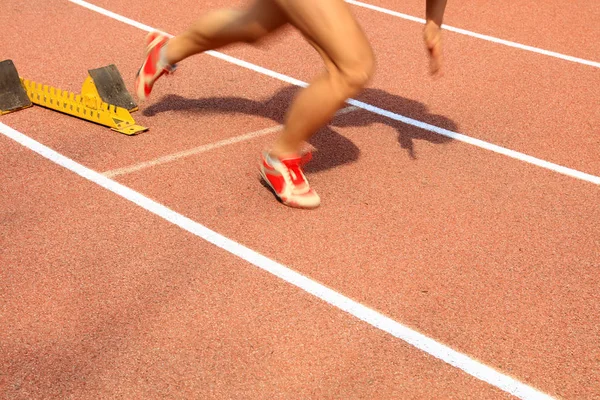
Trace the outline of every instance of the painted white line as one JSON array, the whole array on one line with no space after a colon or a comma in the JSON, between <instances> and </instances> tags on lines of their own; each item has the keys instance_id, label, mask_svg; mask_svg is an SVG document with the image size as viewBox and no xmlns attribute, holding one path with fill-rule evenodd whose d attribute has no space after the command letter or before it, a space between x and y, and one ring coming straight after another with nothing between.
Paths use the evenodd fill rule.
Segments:
<instances>
[{"instance_id":1,"label":"painted white line","mask_svg":"<svg viewBox=\"0 0 600 400\"><path fill-rule=\"evenodd\" d=\"M353 106L349 106L347 107L342 109L337 112L336 115L342 115L355 111L359 109L359 107Z\"/></svg>"},{"instance_id":2,"label":"painted white line","mask_svg":"<svg viewBox=\"0 0 600 400\"><path fill-rule=\"evenodd\" d=\"M600 62L593 61L567 55L506 40L454 27L444 24L444 30L462 34L484 40L540 54L557 58L598 68L600 68ZM110 17L138 28L146 31L150 31L156 29L107 10L82 0L68 0L74 3ZM344 0L348 3L411 21L421 23L426 21L422 18L416 17L354 0ZM163 33L168 35L167 31Z\"/></svg>"},{"instance_id":3,"label":"painted white line","mask_svg":"<svg viewBox=\"0 0 600 400\"><path fill-rule=\"evenodd\" d=\"M207 144L190 149L160 157L155 159L143 162L133 165L103 172L103 176L113 177L130 173L158 165L178 160L182 158L196 155L218 148L264 136L283 129L283 124L271 127L215 142ZM342 115L359 109L354 106L349 106L338 111L336 115Z\"/></svg>"},{"instance_id":4,"label":"painted white line","mask_svg":"<svg viewBox=\"0 0 600 400\"><path fill-rule=\"evenodd\" d=\"M53 162L131 202L194 235L252 264L309 293L351 315L410 344L415 347L471 375L521 399L551 399L550 396L540 391L473 359L414 330L325 286L218 233L115 181L72 160L7 125L0 123L0 133Z\"/></svg>"},{"instance_id":5,"label":"painted white line","mask_svg":"<svg viewBox=\"0 0 600 400\"><path fill-rule=\"evenodd\" d=\"M283 126L279 125L261 130L207 144L190 149L160 157L152 160L139 163L131 166L106 171L102 174L107 177L113 177L138 171L147 168L177 160L186 157L195 155L214 149L248 140L262 136L281 130Z\"/></svg>"},{"instance_id":6,"label":"painted white line","mask_svg":"<svg viewBox=\"0 0 600 400\"><path fill-rule=\"evenodd\" d=\"M600 185L600 177L589 174L556 164L474 138L413 119L388 111L350 98L347 103L382 116L435 133L488 150L525 162L598 185ZM216 51L209 51L205 53L228 62L297 86L306 87L307 83L259 66ZM91 4L83 0L68 0L94 11L149 32L155 29L151 27Z\"/></svg>"},{"instance_id":7,"label":"painted white line","mask_svg":"<svg viewBox=\"0 0 600 400\"><path fill-rule=\"evenodd\" d=\"M553 163L522 153L512 150L481 140L416 120L358 101L351 99L348 103L383 116L432 132L497 153L528 163L565 175L595 184L600 186L600 176L596 176Z\"/></svg>"},{"instance_id":8,"label":"painted white line","mask_svg":"<svg viewBox=\"0 0 600 400\"><path fill-rule=\"evenodd\" d=\"M453 32L511 47L544 55L593 67L600 68L600 62L597 62L550 51L535 47L482 34L444 24L444 29ZM376 11L404 19L423 24L425 23L425 19L394 11L355 0L345 0L347 3Z\"/></svg>"}]
</instances>

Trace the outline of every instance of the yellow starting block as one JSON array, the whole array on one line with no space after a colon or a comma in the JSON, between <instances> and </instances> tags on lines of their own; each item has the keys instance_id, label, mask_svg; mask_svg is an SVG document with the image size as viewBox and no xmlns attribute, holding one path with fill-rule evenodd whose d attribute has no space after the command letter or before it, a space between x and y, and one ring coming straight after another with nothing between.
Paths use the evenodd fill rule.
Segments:
<instances>
[{"instance_id":1,"label":"yellow starting block","mask_svg":"<svg viewBox=\"0 0 600 400\"><path fill-rule=\"evenodd\" d=\"M116 66L112 65L87 71L89 74L82 85L81 94L61 90L50 86L37 83L19 76L11 59L0 62L0 115L5 114L27 108L34 104L108 127L115 131L128 135L134 135L147 130L148 128L137 125L129 112L137 111L138 107L129 93Z\"/></svg>"}]
</instances>

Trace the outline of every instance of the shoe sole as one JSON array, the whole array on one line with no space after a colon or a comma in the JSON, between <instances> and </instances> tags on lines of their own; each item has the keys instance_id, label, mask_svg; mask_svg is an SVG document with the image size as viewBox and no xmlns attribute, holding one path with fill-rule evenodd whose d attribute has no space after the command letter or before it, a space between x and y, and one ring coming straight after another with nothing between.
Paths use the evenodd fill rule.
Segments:
<instances>
[{"instance_id":1,"label":"shoe sole","mask_svg":"<svg viewBox=\"0 0 600 400\"><path fill-rule=\"evenodd\" d=\"M141 77L142 71L147 61L149 53L157 46L161 44L161 42L166 42L169 38L157 32L151 32L146 36L145 41L146 46L145 51L145 58L144 62L138 71L136 75L136 80L135 84L136 90L136 94L141 101L144 101L148 99L149 95L147 96L145 92L146 85L147 83ZM164 74L164 71L154 79L154 82Z\"/></svg>"},{"instance_id":2,"label":"shoe sole","mask_svg":"<svg viewBox=\"0 0 600 400\"><path fill-rule=\"evenodd\" d=\"M316 205L312 206L302 206L296 203L283 201L283 200L277 193L271 185L262 170L261 168L259 171L259 177L261 184L269 190L275 197L278 202L288 207L299 209L310 210L318 208L320 205L320 203Z\"/></svg>"}]
</instances>

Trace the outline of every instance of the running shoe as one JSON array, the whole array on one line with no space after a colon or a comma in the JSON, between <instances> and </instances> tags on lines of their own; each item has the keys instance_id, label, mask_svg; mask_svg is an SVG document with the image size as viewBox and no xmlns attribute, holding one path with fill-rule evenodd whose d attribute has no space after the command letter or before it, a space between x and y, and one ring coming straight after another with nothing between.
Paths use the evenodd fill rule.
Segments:
<instances>
[{"instance_id":1,"label":"running shoe","mask_svg":"<svg viewBox=\"0 0 600 400\"><path fill-rule=\"evenodd\" d=\"M146 46L145 59L136 76L136 80L135 84L137 97L142 100L147 100L157 79L166 74L169 74L175 71L177 65L170 65L163 61L161 52L164 50L165 46L169 39L167 35L156 31L148 34L145 41Z\"/></svg>"},{"instance_id":2,"label":"running shoe","mask_svg":"<svg viewBox=\"0 0 600 400\"><path fill-rule=\"evenodd\" d=\"M312 154L308 153L302 156L298 156L283 158L278 158L274 157L265 151L262 155L262 161L260 167L260 173L263 179L282 203L291 207L310 209L317 208L320 204L320 198L316 192L310 187L302 170L301 166L310 160Z\"/></svg>"}]
</instances>

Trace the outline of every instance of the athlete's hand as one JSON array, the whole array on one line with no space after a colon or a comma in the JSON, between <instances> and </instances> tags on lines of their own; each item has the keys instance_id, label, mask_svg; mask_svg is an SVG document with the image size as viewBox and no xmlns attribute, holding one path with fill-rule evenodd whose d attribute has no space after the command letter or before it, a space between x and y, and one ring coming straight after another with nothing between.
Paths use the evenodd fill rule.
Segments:
<instances>
[{"instance_id":1,"label":"athlete's hand","mask_svg":"<svg viewBox=\"0 0 600 400\"><path fill-rule=\"evenodd\" d=\"M437 77L442 76L442 48L441 27L431 20L427 20L423 32L425 44L428 52L430 64L430 74Z\"/></svg>"}]
</instances>

